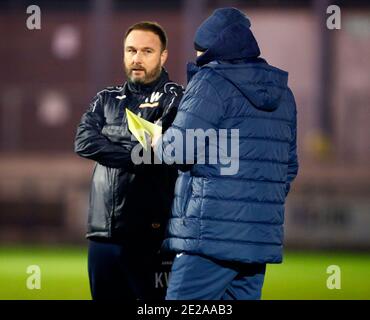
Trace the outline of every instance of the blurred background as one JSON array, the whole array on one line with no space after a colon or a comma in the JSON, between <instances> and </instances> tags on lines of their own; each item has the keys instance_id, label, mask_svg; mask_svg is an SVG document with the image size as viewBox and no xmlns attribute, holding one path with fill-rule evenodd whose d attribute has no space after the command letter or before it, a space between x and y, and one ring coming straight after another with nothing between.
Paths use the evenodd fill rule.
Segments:
<instances>
[{"instance_id":1,"label":"blurred background","mask_svg":"<svg viewBox=\"0 0 370 320\"><path fill-rule=\"evenodd\" d=\"M157 21L165 28L169 39L169 57L166 67L172 79L186 86L185 66L187 61L194 59L193 35L200 23L218 7L233 6L245 12L252 21L252 29L261 48L262 56L271 64L289 72L289 84L295 96L298 110L298 142L300 171L289 195L286 207L286 259L282 265L269 267L263 294L264 299L370 299L370 38L370 5L368 1L282 0L239 1L193 0L134 1L106 0L44 1L0 0L0 299L90 299L87 277L85 233L89 188L94 162L77 157L73 152L74 135L80 119L96 92L107 86L122 84L125 80L122 64L124 32L131 24L143 20ZM32 264L42 265L44 285L41 290L28 290L25 285L27 277L26 268ZM328 265L338 265L342 272L342 289L330 290L326 285ZM341 13L341 30L327 29L327 7L332 4L339 6ZM41 10L41 30L27 29L27 8L37 4Z\"/></svg>"}]
</instances>

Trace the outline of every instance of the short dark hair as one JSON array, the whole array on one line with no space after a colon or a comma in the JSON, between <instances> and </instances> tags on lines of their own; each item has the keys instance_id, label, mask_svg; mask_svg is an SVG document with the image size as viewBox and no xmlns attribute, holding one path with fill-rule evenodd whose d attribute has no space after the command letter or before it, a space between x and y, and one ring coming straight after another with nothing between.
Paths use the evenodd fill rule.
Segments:
<instances>
[{"instance_id":1,"label":"short dark hair","mask_svg":"<svg viewBox=\"0 0 370 320\"><path fill-rule=\"evenodd\" d=\"M125 34L124 40L126 40L127 36L134 30L148 31L152 32L158 36L160 40L161 44L161 47L162 51L166 50L168 41L167 36L164 30L158 23L149 21L143 21L133 25L128 28Z\"/></svg>"}]
</instances>

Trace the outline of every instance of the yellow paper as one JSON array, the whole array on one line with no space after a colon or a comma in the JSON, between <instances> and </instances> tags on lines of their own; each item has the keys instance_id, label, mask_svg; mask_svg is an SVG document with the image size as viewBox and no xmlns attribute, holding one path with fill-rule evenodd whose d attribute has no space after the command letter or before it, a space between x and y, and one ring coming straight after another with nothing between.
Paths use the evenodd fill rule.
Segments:
<instances>
[{"instance_id":1,"label":"yellow paper","mask_svg":"<svg viewBox=\"0 0 370 320\"><path fill-rule=\"evenodd\" d=\"M128 122L128 127L131 132L136 138L144 148L146 150L147 146L147 142L146 140L145 133L149 134L152 137L157 134L160 134L162 131L162 127L157 125L142 118L132 112L127 108L126 109L126 114Z\"/></svg>"}]
</instances>

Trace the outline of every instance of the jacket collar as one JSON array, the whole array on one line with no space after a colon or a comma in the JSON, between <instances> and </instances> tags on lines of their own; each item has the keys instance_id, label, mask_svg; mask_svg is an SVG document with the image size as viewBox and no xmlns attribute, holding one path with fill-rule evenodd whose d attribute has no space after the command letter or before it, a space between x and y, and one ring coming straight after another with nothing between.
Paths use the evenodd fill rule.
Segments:
<instances>
[{"instance_id":1,"label":"jacket collar","mask_svg":"<svg viewBox=\"0 0 370 320\"><path fill-rule=\"evenodd\" d=\"M215 60L208 63L206 65L200 66L196 63L192 62L188 62L187 67L187 82L189 83L192 77L203 67L205 67L215 65L222 63L231 64L235 65L235 64L256 63L267 63L266 60L260 57L250 57L252 58L235 59L227 61L217 61Z\"/></svg>"}]
</instances>

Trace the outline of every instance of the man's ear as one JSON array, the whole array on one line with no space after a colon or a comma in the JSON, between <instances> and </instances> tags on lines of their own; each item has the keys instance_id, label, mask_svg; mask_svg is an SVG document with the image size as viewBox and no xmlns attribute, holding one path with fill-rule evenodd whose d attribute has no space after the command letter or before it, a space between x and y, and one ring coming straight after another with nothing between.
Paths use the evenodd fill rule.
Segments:
<instances>
[{"instance_id":1,"label":"man's ear","mask_svg":"<svg viewBox=\"0 0 370 320\"><path fill-rule=\"evenodd\" d=\"M164 50L161 54L161 65L162 67L165 63L167 59L168 55L168 50Z\"/></svg>"}]
</instances>

